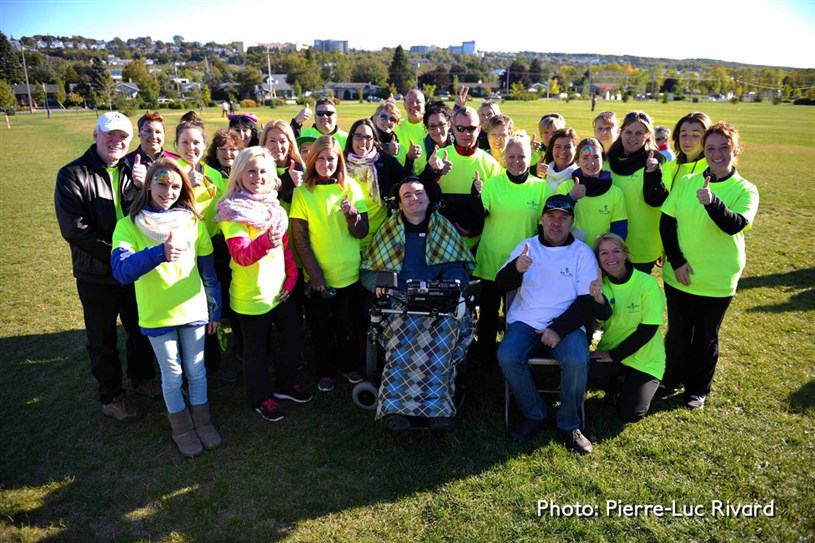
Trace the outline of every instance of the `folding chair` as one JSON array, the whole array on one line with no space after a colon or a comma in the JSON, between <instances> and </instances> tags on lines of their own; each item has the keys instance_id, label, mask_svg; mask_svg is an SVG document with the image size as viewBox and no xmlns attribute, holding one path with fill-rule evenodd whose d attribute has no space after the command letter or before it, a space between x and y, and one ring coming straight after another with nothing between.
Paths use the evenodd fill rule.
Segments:
<instances>
[{"instance_id":1,"label":"folding chair","mask_svg":"<svg viewBox=\"0 0 815 543\"><path fill-rule=\"evenodd\" d=\"M559 367L560 365L557 359L540 357L533 357L528 360L528 365L535 367ZM505 380L505 424L509 427L509 416L511 397L511 391L507 382ZM581 420L581 427L585 430L586 425L585 398L583 399L580 406ZM538 388L538 393L551 394L560 394L559 389L552 389Z\"/></svg>"}]
</instances>

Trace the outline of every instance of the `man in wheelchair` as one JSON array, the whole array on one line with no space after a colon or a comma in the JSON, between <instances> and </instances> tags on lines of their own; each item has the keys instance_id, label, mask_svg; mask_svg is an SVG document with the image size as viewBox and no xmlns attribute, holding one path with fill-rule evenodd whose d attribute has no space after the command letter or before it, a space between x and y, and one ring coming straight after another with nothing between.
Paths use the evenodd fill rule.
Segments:
<instances>
[{"instance_id":1,"label":"man in wheelchair","mask_svg":"<svg viewBox=\"0 0 815 543\"><path fill-rule=\"evenodd\" d=\"M441 198L441 191L435 183L425 183L416 177L408 177L391 190L391 206L393 211L373 238L362 265L361 281L364 286L376 294L380 306L385 296L391 299L383 305L401 310L387 313L387 324L381 328L385 360L378 395L376 419L381 419L388 429L400 431L416 426L426 426L432 429L450 429L454 427L455 408L453 394L457 363L464 360L473 332L471 312L460 310L458 302L475 264L471 254L451 223L437 212ZM377 272L390 272L397 277L395 283L375 285ZM380 278L389 274L378 273Z\"/></svg>"}]
</instances>

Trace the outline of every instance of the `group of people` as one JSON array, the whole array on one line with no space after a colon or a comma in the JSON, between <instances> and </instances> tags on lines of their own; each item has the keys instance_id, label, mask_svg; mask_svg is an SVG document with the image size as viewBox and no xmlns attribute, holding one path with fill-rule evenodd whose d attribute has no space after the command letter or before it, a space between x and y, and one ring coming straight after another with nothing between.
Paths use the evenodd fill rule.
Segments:
<instances>
[{"instance_id":1,"label":"group of people","mask_svg":"<svg viewBox=\"0 0 815 543\"><path fill-rule=\"evenodd\" d=\"M527 439L542 431L548 414L527 361L540 353L555 357L561 366L561 403L555 424L568 449L587 454L593 449L577 415L588 385L595 382L626 423L642 419L655 396L668 397L682 390L688 407L704 407L718 359L718 331L745 264L744 235L755 218L759 193L734 167L740 151L738 130L694 111L678 121L672 135L676 157L668 162L660 151L653 122L645 112L632 111L619 123L615 113L603 112L594 119L594 136L580 139L559 113L545 114L531 138L490 100L477 110L468 106L468 89L463 86L452 109L413 90L404 97L405 119L394 99L383 100L370 118L358 119L346 133L339 128L335 103L326 98L304 107L292 121L272 120L259 130L254 114L230 115L229 128L216 131L208 146L205 125L195 112L185 113L175 131L175 154L165 150L163 118L150 112L138 120L139 148L127 154L133 134L131 120L116 111L100 115L93 133L94 145L57 174L55 205L62 236L70 243L78 293L83 306L90 359L103 414L122 421L137 420L142 411L125 396L116 339L116 317L120 316L127 334L127 372L136 393L165 399L174 439L183 455L195 456L222 443L209 415L207 379L235 380L235 373L221 366L220 321L229 318L235 357L241 364L248 404L267 421L284 419L278 400L306 403L314 396L302 384L304 333L310 334L318 391L331 392L338 378L360 383L367 311L375 297L386 294L369 279L375 271L396 271L402 289L407 279L456 279L463 285L473 278L481 280L477 337L470 354L484 369L501 369L522 415L510 432L515 439ZM390 430L408 429L412 422L399 407L379 413ZM430 427L452 428L448 409ZM595 351L589 352L593 329L604 329ZM665 294L650 272L662 265ZM502 303L506 325L502 341L497 345ZM660 330L667 301L668 327L664 343ZM160 386L154 372L153 355L161 368Z\"/></svg>"}]
</instances>

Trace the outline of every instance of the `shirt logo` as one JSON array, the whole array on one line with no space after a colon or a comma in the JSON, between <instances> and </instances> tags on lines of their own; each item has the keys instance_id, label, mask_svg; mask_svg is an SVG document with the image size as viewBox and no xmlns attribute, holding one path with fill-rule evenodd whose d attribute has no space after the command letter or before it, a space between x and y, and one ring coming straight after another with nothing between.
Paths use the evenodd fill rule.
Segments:
<instances>
[{"instance_id":1,"label":"shirt logo","mask_svg":"<svg viewBox=\"0 0 815 543\"><path fill-rule=\"evenodd\" d=\"M563 268L562 267L559 271L562 276L567 277L573 277L573 272L567 267Z\"/></svg>"},{"instance_id":2,"label":"shirt logo","mask_svg":"<svg viewBox=\"0 0 815 543\"><path fill-rule=\"evenodd\" d=\"M626 309L627 309L629 314L631 314L639 312L640 308L640 304L637 304L633 302L630 303L626 305Z\"/></svg>"},{"instance_id":3,"label":"shirt logo","mask_svg":"<svg viewBox=\"0 0 815 543\"><path fill-rule=\"evenodd\" d=\"M607 204L604 204L602 209L598 210L601 215L607 215L611 214L611 210L609 208Z\"/></svg>"}]
</instances>

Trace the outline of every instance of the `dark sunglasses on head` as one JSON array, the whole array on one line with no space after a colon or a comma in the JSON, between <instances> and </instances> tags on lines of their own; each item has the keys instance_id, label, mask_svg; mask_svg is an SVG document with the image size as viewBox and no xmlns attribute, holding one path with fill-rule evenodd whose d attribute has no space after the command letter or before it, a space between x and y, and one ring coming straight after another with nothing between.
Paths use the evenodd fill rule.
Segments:
<instances>
[{"instance_id":1,"label":"dark sunglasses on head","mask_svg":"<svg viewBox=\"0 0 815 543\"><path fill-rule=\"evenodd\" d=\"M651 120L649 116L642 112L629 112L624 118L624 122L626 122L638 120L643 121L651 125Z\"/></svg>"},{"instance_id":2,"label":"dark sunglasses on head","mask_svg":"<svg viewBox=\"0 0 815 543\"><path fill-rule=\"evenodd\" d=\"M469 126L455 125L455 127L456 131L460 132L464 132L473 133L480 127L476 126Z\"/></svg>"},{"instance_id":3,"label":"dark sunglasses on head","mask_svg":"<svg viewBox=\"0 0 815 543\"><path fill-rule=\"evenodd\" d=\"M321 111L316 111L316 115L318 116L322 116L329 117L333 116L335 112L333 111L323 110L319 110Z\"/></svg>"},{"instance_id":4,"label":"dark sunglasses on head","mask_svg":"<svg viewBox=\"0 0 815 543\"><path fill-rule=\"evenodd\" d=\"M547 119L563 119L562 115L561 115L557 113L554 113L550 114L546 114L542 116L540 121L542 122Z\"/></svg>"},{"instance_id":5,"label":"dark sunglasses on head","mask_svg":"<svg viewBox=\"0 0 815 543\"><path fill-rule=\"evenodd\" d=\"M546 213L550 211L557 210L563 211L568 213L572 213L573 207L572 203L566 201L560 200L551 202L547 202L544 207L543 213Z\"/></svg>"},{"instance_id":6,"label":"dark sunglasses on head","mask_svg":"<svg viewBox=\"0 0 815 543\"><path fill-rule=\"evenodd\" d=\"M395 123L399 120L396 117L383 114L379 114L379 118L384 121L389 121L393 123Z\"/></svg>"}]
</instances>

